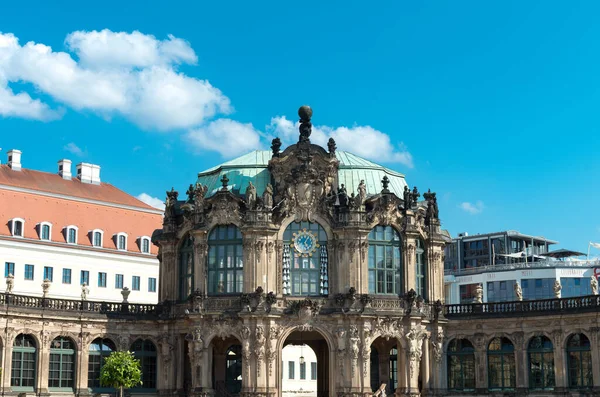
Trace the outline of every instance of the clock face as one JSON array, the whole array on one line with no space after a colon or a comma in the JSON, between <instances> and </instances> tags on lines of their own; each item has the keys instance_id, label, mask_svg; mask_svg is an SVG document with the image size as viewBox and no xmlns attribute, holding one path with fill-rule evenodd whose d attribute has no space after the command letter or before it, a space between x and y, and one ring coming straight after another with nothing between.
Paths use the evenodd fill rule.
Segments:
<instances>
[{"instance_id":1,"label":"clock face","mask_svg":"<svg viewBox=\"0 0 600 397\"><path fill-rule=\"evenodd\" d=\"M303 256L312 256L313 254L319 246L315 235L305 229L293 234L293 244L294 248L297 252Z\"/></svg>"}]
</instances>

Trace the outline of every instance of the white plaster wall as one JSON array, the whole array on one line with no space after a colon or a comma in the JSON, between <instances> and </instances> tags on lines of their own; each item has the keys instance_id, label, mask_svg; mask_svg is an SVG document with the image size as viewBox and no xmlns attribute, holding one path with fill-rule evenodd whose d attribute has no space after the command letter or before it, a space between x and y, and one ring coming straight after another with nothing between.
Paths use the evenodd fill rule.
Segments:
<instances>
[{"instance_id":1,"label":"white plaster wall","mask_svg":"<svg viewBox=\"0 0 600 397\"><path fill-rule=\"evenodd\" d=\"M5 262L14 262L15 268L13 294L42 296L42 285L45 266L53 267L53 280L48 297L68 299L81 299L80 271L85 270L89 271L89 289L88 300L122 302L121 289L115 288L115 274L123 274L123 286L132 289L132 276L140 276L140 291L131 291L128 301L132 303L157 303L158 297L158 292L148 292L148 280L151 276L156 279L156 291L158 291L159 262L154 254L139 256L120 254L107 251L81 249L74 246L53 246L12 240L0 240L0 268L2 280L0 284L0 292L6 291ZM25 264L34 264L34 280L24 280ZM71 269L71 284L62 284L63 267ZM98 272L105 272L107 276L106 288L98 287Z\"/></svg>"},{"instance_id":2,"label":"white plaster wall","mask_svg":"<svg viewBox=\"0 0 600 397\"><path fill-rule=\"evenodd\" d=\"M317 397L317 380L311 380L311 363L317 363L315 352L307 345L302 346L288 345L282 351L283 370L282 377L282 385L283 397ZM300 380L300 364L299 359L302 354L304 356L306 365L306 380ZM289 361L294 361L295 371L294 379L289 379Z\"/></svg>"}]
</instances>

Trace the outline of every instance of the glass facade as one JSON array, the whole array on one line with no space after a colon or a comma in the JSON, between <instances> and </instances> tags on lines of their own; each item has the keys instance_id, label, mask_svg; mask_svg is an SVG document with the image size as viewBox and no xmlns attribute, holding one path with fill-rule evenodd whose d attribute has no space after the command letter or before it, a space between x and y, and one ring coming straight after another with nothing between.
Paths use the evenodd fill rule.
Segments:
<instances>
[{"instance_id":1,"label":"glass facade","mask_svg":"<svg viewBox=\"0 0 600 397\"><path fill-rule=\"evenodd\" d=\"M497 302L516 301L516 296L514 290L515 280L508 280L504 281L487 282L487 302Z\"/></svg>"},{"instance_id":2,"label":"glass facade","mask_svg":"<svg viewBox=\"0 0 600 397\"><path fill-rule=\"evenodd\" d=\"M208 293L212 295L221 294L238 294L243 292L243 267L244 263L243 252L243 244L241 231L235 225L228 225L226 226L218 226L213 229L209 236L208 269Z\"/></svg>"},{"instance_id":3,"label":"glass facade","mask_svg":"<svg viewBox=\"0 0 600 397\"><path fill-rule=\"evenodd\" d=\"M564 298L582 296L591 295L592 293L589 276L584 278L561 278L560 280L562 289L561 292L561 297Z\"/></svg>"},{"instance_id":4,"label":"glass facade","mask_svg":"<svg viewBox=\"0 0 600 397\"><path fill-rule=\"evenodd\" d=\"M369 234L369 256L368 260L369 272L369 293L378 294L388 294L397 295L403 292L402 285L402 272L401 241L399 233L390 226L376 226Z\"/></svg>"},{"instance_id":5,"label":"glass facade","mask_svg":"<svg viewBox=\"0 0 600 397\"><path fill-rule=\"evenodd\" d=\"M542 279L522 279L521 284L523 296L523 300L529 300L550 299L554 298L553 288L555 280L554 278L544 278Z\"/></svg>"},{"instance_id":6,"label":"glass facade","mask_svg":"<svg viewBox=\"0 0 600 397\"><path fill-rule=\"evenodd\" d=\"M475 291L478 285L479 284L467 284L465 285L460 285L459 287L460 299L460 303L473 303L473 301L475 297Z\"/></svg>"}]
</instances>

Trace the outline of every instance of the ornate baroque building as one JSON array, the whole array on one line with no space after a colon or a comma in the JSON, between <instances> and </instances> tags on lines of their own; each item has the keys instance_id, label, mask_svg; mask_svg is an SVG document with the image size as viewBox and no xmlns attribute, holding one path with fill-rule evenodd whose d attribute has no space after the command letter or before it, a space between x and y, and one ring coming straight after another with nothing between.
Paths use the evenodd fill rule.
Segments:
<instances>
[{"instance_id":1,"label":"ornate baroque building","mask_svg":"<svg viewBox=\"0 0 600 397\"><path fill-rule=\"evenodd\" d=\"M131 350L142 361L143 384L129 392L149 396L206 396L283 397L282 380L297 368L302 374L304 357L284 362L283 349L287 345L308 346L315 352L316 367L310 367L310 379L316 378L318 397L454 395L528 395L533 396L598 395L600 372L597 283L588 297L524 301L443 305L443 249L450 239L440 227L435 193L408 189L402 175L337 149L332 139L325 149L310 143L311 109L301 107L299 142L282 151L279 139L273 140L271 153L255 152L201 173L182 198L174 190L168 192L163 226L151 238L159 248L159 304L132 304L124 293L123 302L60 299L0 293L2 332L2 393L14 396L21 394L79 396L115 392L101 387L98 379L103 357L115 350Z\"/></svg>"}]
</instances>

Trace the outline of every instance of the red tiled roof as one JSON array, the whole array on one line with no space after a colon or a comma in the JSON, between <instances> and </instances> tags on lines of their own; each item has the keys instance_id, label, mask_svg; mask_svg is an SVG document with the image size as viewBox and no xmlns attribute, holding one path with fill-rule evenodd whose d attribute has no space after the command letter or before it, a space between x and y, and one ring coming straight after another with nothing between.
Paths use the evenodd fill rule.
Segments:
<instances>
[{"instance_id":1,"label":"red tiled roof","mask_svg":"<svg viewBox=\"0 0 600 397\"><path fill-rule=\"evenodd\" d=\"M116 251L114 235L123 232L127 234L127 251L131 253L141 253L138 238L142 236L151 237L154 230L162 227L162 216L158 214L116 207L52 197L23 192L13 191L0 188L0 235L11 236L11 218L24 218L24 239L40 240L38 223L47 222L52 224L51 242L66 244L64 229L68 226L73 225L78 227L77 246L93 247L89 231L100 228L103 232L103 248ZM156 254L158 249L151 244L151 253ZM125 194L109 186L115 191Z\"/></svg>"},{"instance_id":2,"label":"red tiled roof","mask_svg":"<svg viewBox=\"0 0 600 397\"><path fill-rule=\"evenodd\" d=\"M8 165L4 164L0 166L0 185L5 185L14 187L39 191L49 193L117 204L137 207L145 209L157 210L134 197L107 183L102 183L98 185L83 183L75 177L70 180L65 180L59 175L34 170L24 169L20 171L14 171Z\"/></svg>"}]
</instances>

